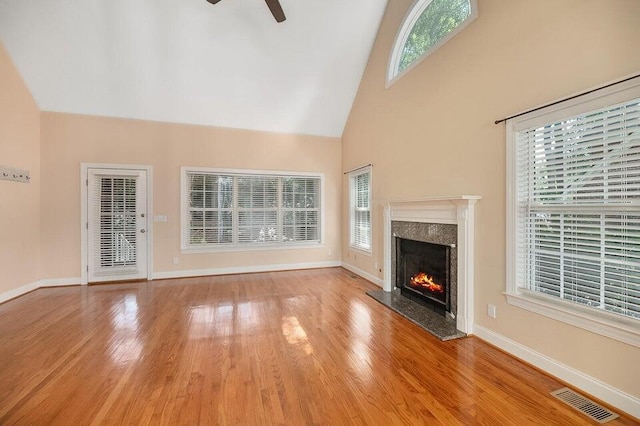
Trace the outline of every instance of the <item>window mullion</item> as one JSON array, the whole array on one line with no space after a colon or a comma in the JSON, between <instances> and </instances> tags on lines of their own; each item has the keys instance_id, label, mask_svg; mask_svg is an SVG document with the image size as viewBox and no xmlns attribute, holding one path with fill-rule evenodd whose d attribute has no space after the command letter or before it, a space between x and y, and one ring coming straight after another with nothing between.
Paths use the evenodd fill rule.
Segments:
<instances>
[{"instance_id":1,"label":"window mullion","mask_svg":"<svg viewBox=\"0 0 640 426\"><path fill-rule=\"evenodd\" d=\"M277 194L276 198L277 216L277 227L276 231L278 238L278 242L283 242L284 240L283 217L284 213L283 211L284 207L283 196L283 189L284 181L282 177L278 177L277 182Z\"/></svg>"},{"instance_id":2,"label":"window mullion","mask_svg":"<svg viewBox=\"0 0 640 426\"><path fill-rule=\"evenodd\" d=\"M233 207L232 212L232 240L234 245L239 243L239 207L238 199L239 201L238 177L233 175L232 180Z\"/></svg>"},{"instance_id":3,"label":"window mullion","mask_svg":"<svg viewBox=\"0 0 640 426\"><path fill-rule=\"evenodd\" d=\"M605 232L606 222L605 215L603 212L600 216L600 259L601 257L600 266L600 302L599 306L601 309L605 309L605 276L606 254L606 230Z\"/></svg>"},{"instance_id":4,"label":"window mullion","mask_svg":"<svg viewBox=\"0 0 640 426\"><path fill-rule=\"evenodd\" d=\"M525 228L523 233L525 240L524 242L526 258L529 260L528 264L529 270L525 271L525 275L528 279L526 284L527 288L538 291L542 283L538 280L535 259L535 252L536 230L533 222L532 207L534 201L534 179L533 164L535 157L535 153L532 147L533 137L531 133L528 133L526 146L518 149L524 149L528 157L525 173L526 173L526 185L527 197L525 203L525 216L520 218L519 226L524 226ZM520 202L521 193L518 196L518 208L520 208Z\"/></svg>"},{"instance_id":5,"label":"window mullion","mask_svg":"<svg viewBox=\"0 0 640 426\"><path fill-rule=\"evenodd\" d=\"M563 299L565 298L565 272L566 268L565 261L565 228L564 224L565 220L565 213L561 213L559 218L560 224L560 246L559 261L560 267L559 274L560 272L559 281L560 285L559 292L560 298Z\"/></svg>"},{"instance_id":6,"label":"window mullion","mask_svg":"<svg viewBox=\"0 0 640 426\"><path fill-rule=\"evenodd\" d=\"M356 211L355 207L357 195L356 194L356 180L352 177L350 180L350 240L351 244L355 244L355 236L356 238L355 229Z\"/></svg>"},{"instance_id":7,"label":"window mullion","mask_svg":"<svg viewBox=\"0 0 640 426\"><path fill-rule=\"evenodd\" d=\"M604 146L603 149L604 153L603 166L604 170L603 171L603 196L605 203L609 198L609 190L608 185L609 173L609 169L608 165L612 158L608 155L608 151L609 143L607 136L606 138L606 133L609 129L608 130L609 125L605 123L605 128L602 130L605 134L603 142Z\"/></svg>"}]
</instances>

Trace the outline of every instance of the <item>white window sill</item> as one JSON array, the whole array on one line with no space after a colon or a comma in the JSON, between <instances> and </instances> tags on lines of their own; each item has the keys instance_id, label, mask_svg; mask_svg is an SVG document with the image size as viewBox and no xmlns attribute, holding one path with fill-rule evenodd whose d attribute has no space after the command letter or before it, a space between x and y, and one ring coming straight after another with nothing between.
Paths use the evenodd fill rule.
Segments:
<instances>
[{"instance_id":1,"label":"white window sill","mask_svg":"<svg viewBox=\"0 0 640 426\"><path fill-rule=\"evenodd\" d=\"M517 293L505 293L508 303L526 310L608 337L640 348L640 321L614 314L589 308L548 296L524 290Z\"/></svg>"},{"instance_id":2,"label":"white window sill","mask_svg":"<svg viewBox=\"0 0 640 426\"><path fill-rule=\"evenodd\" d=\"M323 243L315 242L310 242L308 243L274 244L256 244L234 245L222 245L217 247L213 246L197 247L181 247L181 253L184 254L209 253L232 252L241 252L262 251L283 250L310 249L321 249L326 247Z\"/></svg>"}]
</instances>

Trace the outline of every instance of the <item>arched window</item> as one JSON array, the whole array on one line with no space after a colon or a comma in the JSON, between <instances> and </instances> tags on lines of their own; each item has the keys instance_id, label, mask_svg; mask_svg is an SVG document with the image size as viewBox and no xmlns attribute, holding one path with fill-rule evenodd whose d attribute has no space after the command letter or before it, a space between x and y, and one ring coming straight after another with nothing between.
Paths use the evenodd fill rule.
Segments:
<instances>
[{"instance_id":1,"label":"arched window","mask_svg":"<svg viewBox=\"0 0 640 426\"><path fill-rule=\"evenodd\" d=\"M391 83L398 77L410 69L427 56L445 43L459 32L477 16L477 9L476 0L416 0L406 17L396 37L388 69L387 82Z\"/></svg>"}]
</instances>

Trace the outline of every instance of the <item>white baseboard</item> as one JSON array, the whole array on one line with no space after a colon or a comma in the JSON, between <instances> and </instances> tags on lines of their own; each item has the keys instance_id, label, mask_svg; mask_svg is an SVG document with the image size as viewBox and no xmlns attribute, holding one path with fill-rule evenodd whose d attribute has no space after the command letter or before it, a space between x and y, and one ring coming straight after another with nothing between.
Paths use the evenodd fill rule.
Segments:
<instances>
[{"instance_id":1,"label":"white baseboard","mask_svg":"<svg viewBox=\"0 0 640 426\"><path fill-rule=\"evenodd\" d=\"M640 419L640 398L630 395L592 377L548 357L521 344L481 326L474 324L474 335L515 356L559 379L566 382L587 393L635 417Z\"/></svg>"},{"instance_id":2,"label":"white baseboard","mask_svg":"<svg viewBox=\"0 0 640 426\"><path fill-rule=\"evenodd\" d=\"M37 281L32 283L24 285L14 289L1 293L0 294L0 303L2 303L15 298L32 291L37 289L41 287L39 281Z\"/></svg>"},{"instance_id":3,"label":"white baseboard","mask_svg":"<svg viewBox=\"0 0 640 426\"><path fill-rule=\"evenodd\" d=\"M66 278L62 279L57 279L41 280L30 283L10 290L2 293L0 293L0 303L8 301L40 288L47 287L67 286L74 285L79 285L80 281L80 278Z\"/></svg>"},{"instance_id":4,"label":"white baseboard","mask_svg":"<svg viewBox=\"0 0 640 426\"><path fill-rule=\"evenodd\" d=\"M383 280L358 268L352 265L345 262L342 262L341 266L346 269L377 285L383 288Z\"/></svg>"},{"instance_id":5,"label":"white baseboard","mask_svg":"<svg viewBox=\"0 0 640 426\"><path fill-rule=\"evenodd\" d=\"M161 272L155 272L152 279L163 279L205 276L224 275L245 273L268 272L302 269L328 268L341 266L341 262L337 261L328 261L326 262L305 263L297 264L285 264L269 265L251 266L208 269L190 270L185 270Z\"/></svg>"},{"instance_id":6,"label":"white baseboard","mask_svg":"<svg viewBox=\"0 0 640 426\"><path fill-rule=\"evenodd\" d=\"M44 279L39 281L41 287L49 287L74 286L81 285L81 279L79 276L74 278L50 279Z\"/></svg>"}]
</instances>

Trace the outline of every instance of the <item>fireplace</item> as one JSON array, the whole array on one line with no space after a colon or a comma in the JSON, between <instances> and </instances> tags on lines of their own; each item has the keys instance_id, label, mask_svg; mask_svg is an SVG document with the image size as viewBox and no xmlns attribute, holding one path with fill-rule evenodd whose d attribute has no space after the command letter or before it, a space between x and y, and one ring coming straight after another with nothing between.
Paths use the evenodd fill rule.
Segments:
<instances>
[{"instance_id":1,"label":"fireplace","mask_svg":"<svg viewBox=\"0 0 640 426\"><path fill-rule=\"evenodd\" d=\"M452 267L451 261L452 257L452 245L413 240L405 238L396 237L396 287L400 289L403 296L407 297L443 315L451 311L451 303Z\"/></svg>"},{"instance_id":2,"label":"fireplace","mask_svg":"<svg viewBox=\"0 0 640 426\"><path fill-rule=\"evenodd\" d=\"M393 201L387 203L384 212L384 268L385 273L382 285L385 292L395 292L397 285L398 259L396 255L397 248L396 237L450 246L450 263L449 310L445 317L455 318L457 330L469 334L473 332L474 306L473 300L474 276L474 240L475 204L482 197L471 195L436 197L417 200Z\"/></svg>"}]
</instances>

